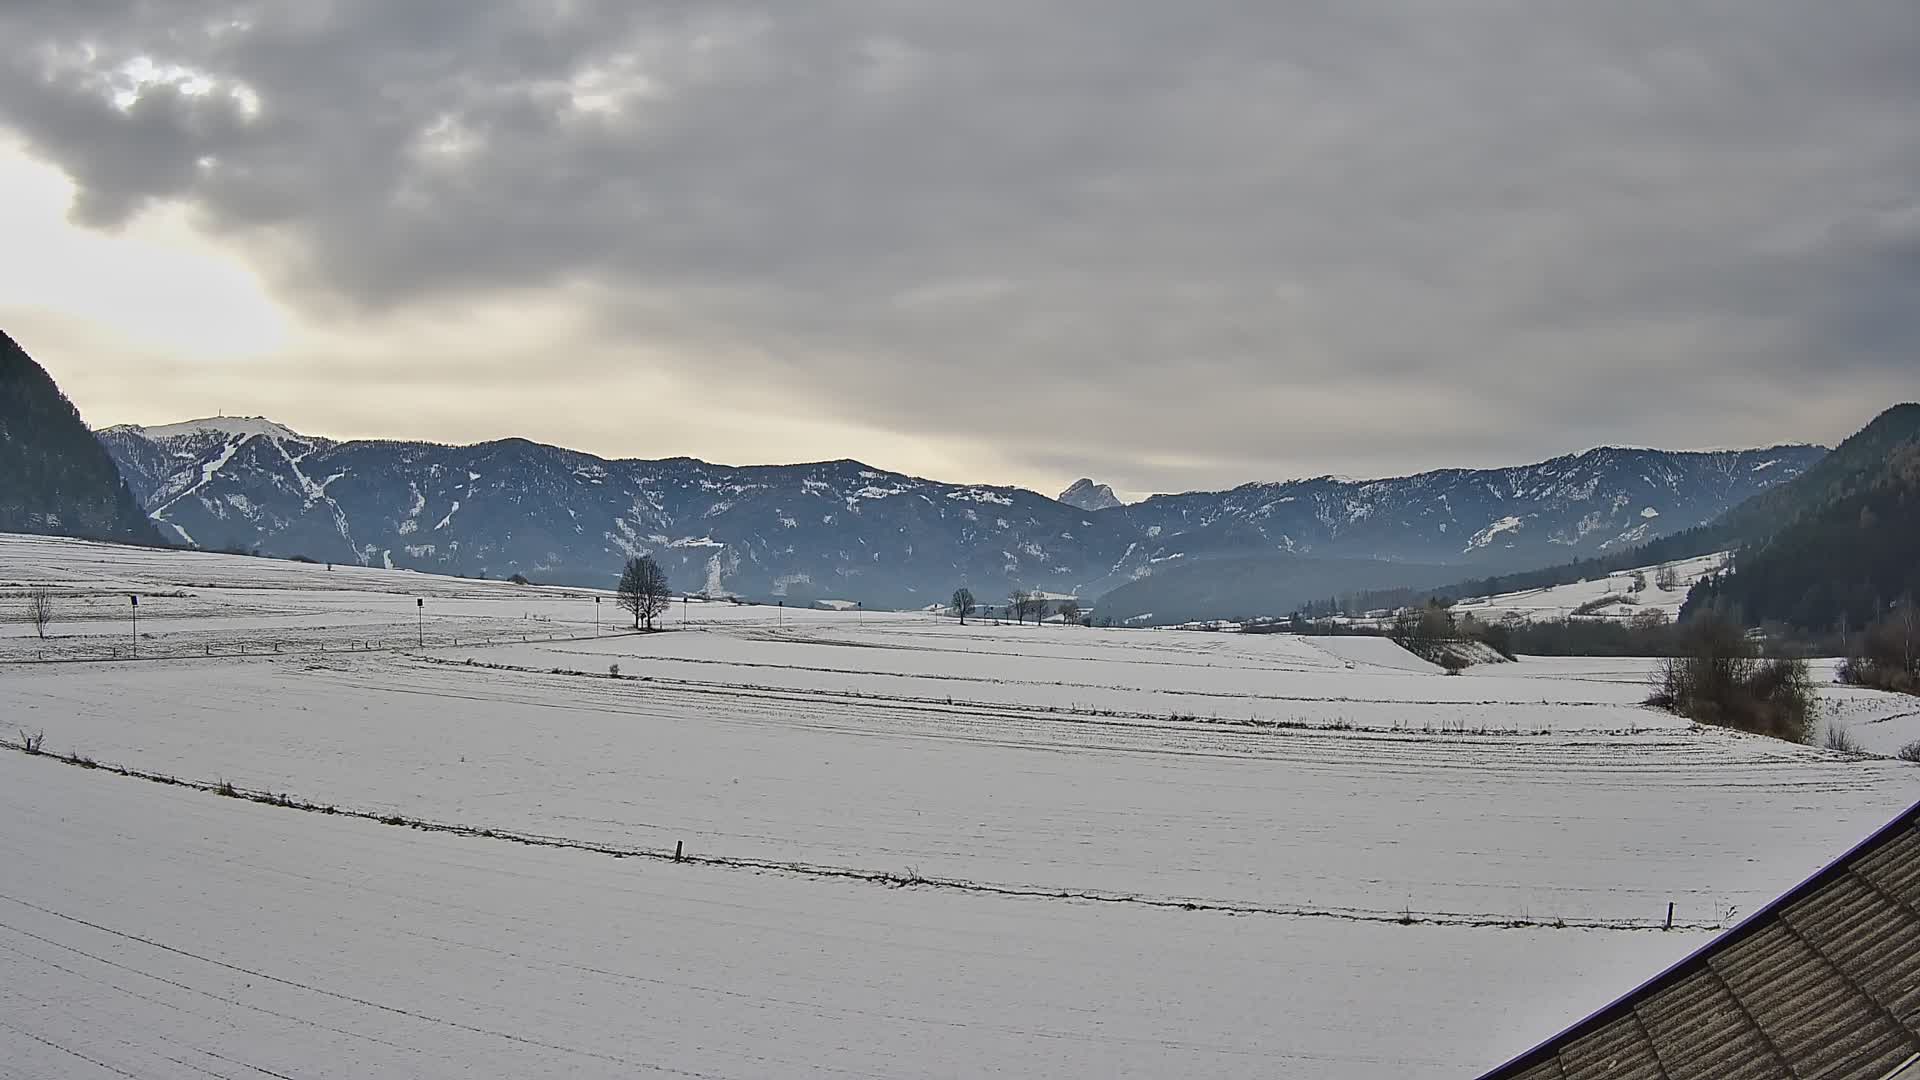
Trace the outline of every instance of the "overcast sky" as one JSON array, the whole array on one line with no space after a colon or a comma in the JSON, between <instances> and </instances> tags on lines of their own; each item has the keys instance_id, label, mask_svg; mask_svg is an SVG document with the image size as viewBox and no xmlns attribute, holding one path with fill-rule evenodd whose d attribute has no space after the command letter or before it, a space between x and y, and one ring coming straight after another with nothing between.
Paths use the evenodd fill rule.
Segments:
<instances>
[{"instance_id":1,"label":"overcast sky","mask_svg":"<svg viewBox=\"0 0 1920 1080\"><path fill-rule=\"evenodd\" d=\"M1695 447L1838 440L1892 401L1920 396L1920 19L1911 0L1395 0L872 0L327 0L9 0L0 6L0 323L55 374L94 424L261 412L313 433L468 441L517 434L613 456L693 455L730 464L846 457L943 479L1019 483L1052 492L1084 473L1134 495L1331 472L1364 475L1529 461L1602 443Z\"/></svg>"}]
</instances>

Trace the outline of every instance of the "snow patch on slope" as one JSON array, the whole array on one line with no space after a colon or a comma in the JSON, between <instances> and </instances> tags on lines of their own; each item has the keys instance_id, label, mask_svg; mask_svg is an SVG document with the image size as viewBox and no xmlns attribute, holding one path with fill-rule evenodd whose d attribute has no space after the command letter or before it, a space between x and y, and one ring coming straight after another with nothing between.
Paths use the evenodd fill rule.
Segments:
<instances>
[{"instance_id":1,"label":"snow patch on slope","mask_svg":"<svg viewBox=\"0 0 1920 1080\"><path fill-rule=\"evenodd\" d=\"M1486 547L1495 539L1502 534L1519 530L1524 525L1521 518L1510 515L1498 520L1473 535L1463 551L1470 551Z\"/></svg>"}]
</instances>

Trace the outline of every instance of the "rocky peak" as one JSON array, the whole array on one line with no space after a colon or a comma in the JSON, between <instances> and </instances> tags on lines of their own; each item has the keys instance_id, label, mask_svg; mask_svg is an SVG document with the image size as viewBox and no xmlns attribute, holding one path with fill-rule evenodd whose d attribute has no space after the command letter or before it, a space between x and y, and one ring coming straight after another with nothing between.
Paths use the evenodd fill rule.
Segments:
<instances>
[{"instance_id":1,"label":"rocky peak","mask_svg":"<svg viewBox=\"0 0 1920 1080\"><path fill-rule=\"evenodd\" d=\"M1089 478L1081 478L1060 494L1057 501L1085 511L1097 511L1123 506L1109 485L1096 484Z\"/></svg>"}]
</instances>

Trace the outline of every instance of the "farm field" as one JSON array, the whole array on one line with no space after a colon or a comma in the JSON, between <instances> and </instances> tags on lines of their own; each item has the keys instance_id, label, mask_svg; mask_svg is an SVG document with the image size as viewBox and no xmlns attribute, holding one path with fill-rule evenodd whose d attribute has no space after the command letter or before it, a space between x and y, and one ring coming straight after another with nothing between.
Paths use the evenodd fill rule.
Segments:
<instances>
[{"instance_id":1,"label":"farm field","mask_svg":"<svg viewBox=\"0 0 1920 1080\"><path fill-rule=\"evenodd\" d=\"M347 812L316 814L14 753L0 753L0 1056L34 1076L131 1075L636 1075L1472 1076L1626 990L1816 869L1920 796L1920 766L1701 729L1642 707L1650 661L1530 659L1450 678L1384 640L952 623L940 616L677 603L657 635L622 634L609 596L595 626L593 592L0 536L0 606L42 587L59 597L50 641L11 619L0 633L0 737L45 731L45 750L132 772ZM1890 746L1914 725L1910 698L1830 686L1831 722ZM121 606L141 594L140 661Z\"/></svg>"},{"instance_id":2,"label":"farm field","mask_svg":"<svg viewBox=\"0 0 1920 1080\"><path fill-rule=\"evenodd\" d=\"M571 1077L1020 1076L1466 1076L1699 943L1703 935L1420 927L1186 912L842 883L510 845L283 810L9 755L0 756L0 863L0 1071L10 1076Z\"/></svg>"}]
</instances>

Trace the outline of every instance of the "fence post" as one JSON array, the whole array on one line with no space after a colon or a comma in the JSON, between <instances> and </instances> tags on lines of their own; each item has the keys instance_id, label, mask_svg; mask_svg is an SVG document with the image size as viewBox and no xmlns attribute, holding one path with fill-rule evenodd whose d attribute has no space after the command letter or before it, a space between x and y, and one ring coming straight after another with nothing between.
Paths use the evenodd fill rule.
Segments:
<instances>
[{"instance_id":1,"label":"fence post","mask_svg":"<svg viewBox=\"0 0 1920 1080\"><path fill-rule=\"evenodd\" d=\"M683 861L684 849L684 841L677 841L674 858L677 863Z\"/></svg>"},{"instance_id":2,"label":"fence post","mask_svg":"<svg viewBox=\"0 0 1920 1080\"><path fill-rule=\"evenodd\" d=\"M1672 929L1674 913L1674 903L1670 901L1669 905L1664 929L1668 931Z\"/></svg>"}]
</instances>

